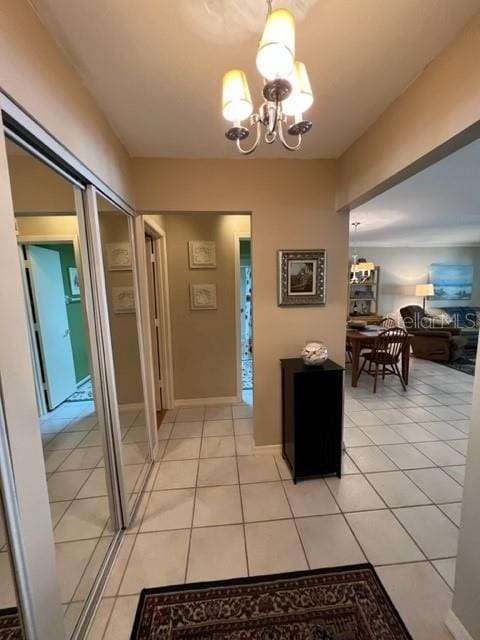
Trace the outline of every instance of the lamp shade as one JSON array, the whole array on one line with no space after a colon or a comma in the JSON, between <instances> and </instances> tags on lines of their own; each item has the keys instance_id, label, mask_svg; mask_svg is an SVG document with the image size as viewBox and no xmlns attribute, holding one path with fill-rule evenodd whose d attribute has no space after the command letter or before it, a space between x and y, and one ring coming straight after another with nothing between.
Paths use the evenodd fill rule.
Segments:
<instances>
[{"instance_id":1,"label":"lamp shade","mask_svg":"<svg viewBox=\"0 0 480 640\"><path fill-rule=\"evenodd\" d=\"M260 43L257 55L256 62L257 68L261 75L268 80L273 80L277 78L285 79L289 77L293 70L295 58L295 23L294 18L291 12L285 9L280 8L271 12L268 17Z\"/></svg>"},{"instance_id":2,"label":"lamp shade","mask_svg":"<svg viewBox=\"0 0 480 640\"><path fill-rule=\"evenodd\" d=\"M288 98L282 103L283 112L287 115L294 116L306 112L312 105L314 100L311 85L305 64L296 60L293 73L289 79L292 85L292 92Z\"/></svg>"},{"instance_id":3,"label":"lamp shade","mask_svg":"<svg viewBox=\"0 0 480 640\"><path fill-rule=\"evenodd\" d=\"M375 268L375 264L372 262L363 261L359 261L355 264L353 264L351 270L354 271L373 271Z\"/></svg>"},{"instance_id":4,"label":"lamp shade","mask_svg":"<svg viewBox=\"0 0 480 640\"><path fill-rule=\"evenodd\" d=\"M433 284L417 284L415 288L415 295L420 297L424 297L433 296L434 294L434 288Z\"/></svg>"},{"instance_id":5,"label":"lamp shade","mask_svg":"<svg viewBox=\"0 0 480 640\"><path fill-rule=\"evenodd\" d=\"M249 88L245 74L242 70L234 69L227 72L223 78L223 93L222 97L223 115L225 119L234 123L239 122L249 117L253 111L253 106Z\"/></svg>"}]
</instances>

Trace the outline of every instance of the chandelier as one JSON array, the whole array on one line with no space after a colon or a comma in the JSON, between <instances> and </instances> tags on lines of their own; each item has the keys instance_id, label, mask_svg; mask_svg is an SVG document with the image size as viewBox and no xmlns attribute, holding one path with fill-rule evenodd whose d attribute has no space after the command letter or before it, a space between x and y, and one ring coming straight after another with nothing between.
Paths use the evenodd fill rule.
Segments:
<instances>
[{"instance_id":1,"label":"chandelier","mask_svg":"<svg viewBox=\"0 0 480 640\"><path fill-rule=\"evenodd\" d=\"M352 256L352 263L350 269L350 280L351 284L359 284L371 278L372 273L375 269L375 264L358 255L358 250L354 248ZM354 230L354 242L357 235L358 227L361 223L357 221L350 223Z\"/></svg>"},{"instance_id":2,"label":"chandelier","mask_svg":"<svg viewBox=\"0 0 480 640\"><path fill-rule=\"evenodd\" d=\"M303 114L312 106L314 98L305 64L295 60L295 24L293 14L284 8L272 10L272 0L267 0L267 19L256 57L257 69L264 79L263 95L264 101L255 114L245 72L239 69L234 69L227 72L223 79L223 116L233 125L224 133L228 139L235 142L240 153L247 155L255 151L263 136L266 144L273 144L278 138L285 148L291 151L300 149L303 135L310 131L312 122L304 118ZM251 128L255 133L255 141L251 147L243 149L241 142L250 136ZM285 131L295 140L289 145Z\"/></svg>"}]
</instances>

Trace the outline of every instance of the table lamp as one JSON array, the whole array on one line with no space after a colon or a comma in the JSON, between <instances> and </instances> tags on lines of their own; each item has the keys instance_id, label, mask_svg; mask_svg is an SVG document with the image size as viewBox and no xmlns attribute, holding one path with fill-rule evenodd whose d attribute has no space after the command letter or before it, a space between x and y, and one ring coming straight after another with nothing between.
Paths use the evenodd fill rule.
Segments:
<instances>
[{"instance_id":1,"label":"table lamp","mask_svg":"<svg viewBox=\"0 0 480 640\"><path fill-rule=\"evenodd\" d=\"M415 295L423 298L423 311L425 312L426 297L433 296L434 294L434 288L433 284L417 284L415 288Z\"/></svg>"}]
</instances>

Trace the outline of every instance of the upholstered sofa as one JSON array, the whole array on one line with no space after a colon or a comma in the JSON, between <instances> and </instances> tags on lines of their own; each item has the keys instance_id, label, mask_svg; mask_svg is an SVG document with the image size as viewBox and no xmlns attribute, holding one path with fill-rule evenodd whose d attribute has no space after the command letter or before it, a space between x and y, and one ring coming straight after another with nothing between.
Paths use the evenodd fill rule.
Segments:
<instances>
[{"instance_id":1,"label":"upholstered sofa","mask_svg":"<svg viewBox=\"0 0 480 640\"><path fill-rule=\"evenodd\" d=\"M461 335L461 330L446 323L445 319L426 314L422 307L415 305L410 305L399 309L406 329L413 336L412 343L413 353L415 357L436 361L445 362L456 360L461 356L467 343L467 339Z\"/></svg>"},{"instance_id":2,"label":"upholstered sofa","mask_svg":"<svg viewBox=\"0 0 480 640\"><path fill-rule=\"evenodd\" d=\"M480 307L468 306L432 308L427 310L428 315L441 320L447 324L456 328L460 329L461 335L467 339L466 349L473 350L477 348L480 323Z\"/></svg>"}]
</instances>

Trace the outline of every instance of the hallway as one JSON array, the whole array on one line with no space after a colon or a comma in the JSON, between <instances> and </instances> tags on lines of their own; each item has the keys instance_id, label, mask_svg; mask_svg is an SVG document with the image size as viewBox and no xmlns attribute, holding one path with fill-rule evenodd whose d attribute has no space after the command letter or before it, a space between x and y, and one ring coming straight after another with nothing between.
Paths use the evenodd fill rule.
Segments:
<instances>
[{"instance_id":1,"label":"hallway","mask_svg":"<svg viewBox=\"0 0 480 640\"><path fill-rule=\"evenodd\" d=\"M280 455L254 454L252 410L247 404L221 407L190 407L168 412L160 429L161 453L150 479L133 528L127 532L88 639L93 640L128 640L141 588L357 563L368 561L374 565L415 640L449 640L443 622L450 606L452 591L473 378L431 362L414 361L409 389L406 396L395 379L382 387L373 399L370 379L364 377L356 390L346 384L344 477L313 480L294 485Z\"/></svg>"}]
</instances>

